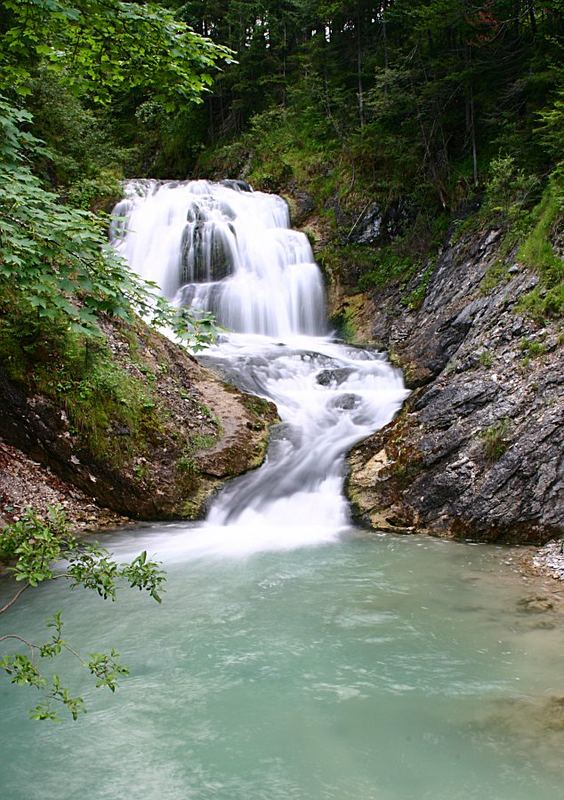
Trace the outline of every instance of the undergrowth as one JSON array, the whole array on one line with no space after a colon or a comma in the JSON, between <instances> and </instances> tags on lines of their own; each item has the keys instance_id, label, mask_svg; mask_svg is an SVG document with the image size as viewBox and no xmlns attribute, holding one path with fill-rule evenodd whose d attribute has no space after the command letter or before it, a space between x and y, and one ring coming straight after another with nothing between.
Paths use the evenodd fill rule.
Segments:
<instances>
[{"instance_id":1,"label":"undergrowth","mask_svg":"<svg viewBox=\"0 0 564 800\"><path fill-rule=\"evenodd\" d=\"M506 417L497 421L482 432L480 436L482 443L484 455L487 461L494 463L500 459L509 447L509 442L508 435L510 428L510 420Z\"/></svg>"},{"instance_id":2,"label":"undergrowth","mask_svg":"<svg viewBox=\"0 0 564 800\"><path fill-rule=\"evenodd\" d=\"M115 467L121 467L134 454L144 453L160 428L151 376L144 375L142 379L130 374L114 357L108 341L103 337L90 338L73 331L43 323L34 325L28 314L23 313L16 317L4 318L0 323L0 361L9 378L24 387L27 395L40 395L49 399L67 415L70 434L78 437L80 446L88 449L94 458L106 461ZM119 446L115 443L119 435Z\"/></svg>"},{"instance_id":3,"label":"undergrowth","mask_svg":"<svg viewBox=\"0 0 564 800\"><path fill-rule=\"evenodd\" d=\"M549 183L540 202L532 212L532 223L530 231L520 247L517 256L524 265L534 270L539 276L539 285L525 296L518 307L542 323L546 318L561 317L564 313L564 260L556 254L552 242L556 235L559 225L561 233L564 228L564 181L555 177Z\"/></svg>"}]
</instances>

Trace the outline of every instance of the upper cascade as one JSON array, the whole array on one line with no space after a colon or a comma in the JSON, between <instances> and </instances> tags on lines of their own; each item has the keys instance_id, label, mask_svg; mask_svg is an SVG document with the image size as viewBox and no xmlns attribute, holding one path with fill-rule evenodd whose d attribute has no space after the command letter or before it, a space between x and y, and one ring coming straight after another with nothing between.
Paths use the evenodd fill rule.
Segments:
<instances>
[{"instance_id":1,"label":"upper cascade","mask_svg":"<svg viewBox=\"0 0 564 800\"><path fill-rule=\"evenodd\" d=\"M132 180L126 184L126 197L115 206L112 230L112 243L140 276L157 283L163 294L178 305L187 305L214 314L219 325L236 332L252 333L278 337L295 334L320 335L325 334L325 298L322 278L306 235L291 229L287 205L281 197L252 190L244 181L228 180L217 183L202 180L182 182L162 182L154 180Z\"/></svg>"}]
</instances>

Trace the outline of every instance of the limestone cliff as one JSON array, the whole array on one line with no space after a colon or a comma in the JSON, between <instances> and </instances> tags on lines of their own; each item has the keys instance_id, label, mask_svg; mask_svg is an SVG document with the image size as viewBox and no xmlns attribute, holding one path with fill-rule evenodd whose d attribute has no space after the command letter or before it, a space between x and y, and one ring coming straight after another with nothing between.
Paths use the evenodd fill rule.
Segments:
<instances>
[{"instance_id":1,"label":"limestone cliff","mask_svg":"<svg viewBox=\"0 0 564 800\"><path fill-rule=\"evenodd\" d=\"M404 369L408 386L413 390L402 411L392 423L355 448L349 458L348 492L356 517L375 528L402 531L417 530L478 540L539 543L564 533L564 364L561 329L557 320L541 325L521 310L522 299L539 280L521 265L513 252L500 258L501 231L493 230L448 241L432 269L422 304L415 310L401 301L421 283L421 273L400 291L397 285L362 296L337 292L338 310L346 309L361 337L390 352L392 359Z\"/></svg>"}]
</instances>

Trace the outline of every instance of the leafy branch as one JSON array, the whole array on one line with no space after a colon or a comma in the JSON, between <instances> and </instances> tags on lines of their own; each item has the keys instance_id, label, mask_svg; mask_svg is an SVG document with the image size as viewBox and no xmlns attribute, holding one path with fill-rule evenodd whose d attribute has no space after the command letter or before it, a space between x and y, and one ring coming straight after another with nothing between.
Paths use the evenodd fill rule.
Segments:
<instances>
[{"instance_id":1,"label":"leafy branch","mask_svg":"<svg viewBox=\"0 0 564 800\"><path fill-rule=\"evenodd\" d=\"M29 159L37 154L48 155L40 142L21 127L31 121L31 115L15 108L0 96L0 291L5 288L5 297L15 296L19 307L25 307L35 314L39 325L49 325L90 337L101 336L98 322L101 315L113 316L131 322L137 312L156 328L168 328L183 342L194 350L203 349L215 339L215 329L210 315L199 316L188 309L176 309L164 298L157 295L158 287L152 282L143 280L132 272L126 263L107 242L107 218L61 204L56 194L43 188L29 166Z\"/></svg>"},{"instance_id":2,"label":"leafy branch","mask_svg":"<svg viewBox=\"0 0 564 800\"><path fill-rule=\"evenodd\" d=\"M158 563L149 559L145 550L129 563L119 564L111 558L107 550L97 545L79 541L69 533L65 516L60 508L50 508L48 518L44 520L31 510L27 510L18 521L6 527L0 537L0 560L9 563L8 570L22 586L0 610L0 616L10 610L26 590L51 580L68 580L71 588L82 587L94 591L104 599L115 600L119 582L148 593L151 598L160 603L165 575ZM108 687L113 693L117 687L119 678L128 674L128 668L120 662L119 653L113 648L107 653L93 652L85 659L63 636L63 624L61 613L57 612L46 624L53 632L48 640L40 644L28 640L17 633L0 634L0 644L17 642L28 650L28 654L19 652L9 653L0 659L0 668L10 679L12 684L34 687L42 693L42 701L29 712L34 719L59 720L56 705L61 703L75 720L86 710L82 698L71 693L57 674L48 677L43 674L38 664L42 659L52 660L66 651L94 676L96 687ZM61 571L60 563L63 559L66 567Z\"/></svg>"}]
</instances>

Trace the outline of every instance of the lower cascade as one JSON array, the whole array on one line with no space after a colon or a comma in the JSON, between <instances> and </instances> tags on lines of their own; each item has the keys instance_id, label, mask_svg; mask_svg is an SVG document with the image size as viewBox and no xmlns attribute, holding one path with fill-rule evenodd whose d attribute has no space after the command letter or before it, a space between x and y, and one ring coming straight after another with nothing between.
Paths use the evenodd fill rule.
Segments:
<instances>
[{"instance_id":1,"label":"lower cascade","mask_svg":"<svg viewBox=\"0 0 564 800\"><path fill-rule=\"evenodd\" d=\"M344 454L352 445L391 420L407 393L401 375L379 354L337 343L327 334L322 278L306 236L289 228L289 214L283 198L254 191L241 182L212 183L205 181L167 183L134 181L127 186L127 196L114 211L120 222L114 233L116 247L140 275L156 282L165 294L177 304L214 312L219 324L229 330L201 360L220 371L241 389L275 401L283 423L272 431L270 451L263 467L231 483L213 503L206 521L174 548L186 554L242 554L265 549L284 549L332 540L351 525L342 487Z\"/></svg>"}]
</instances>

